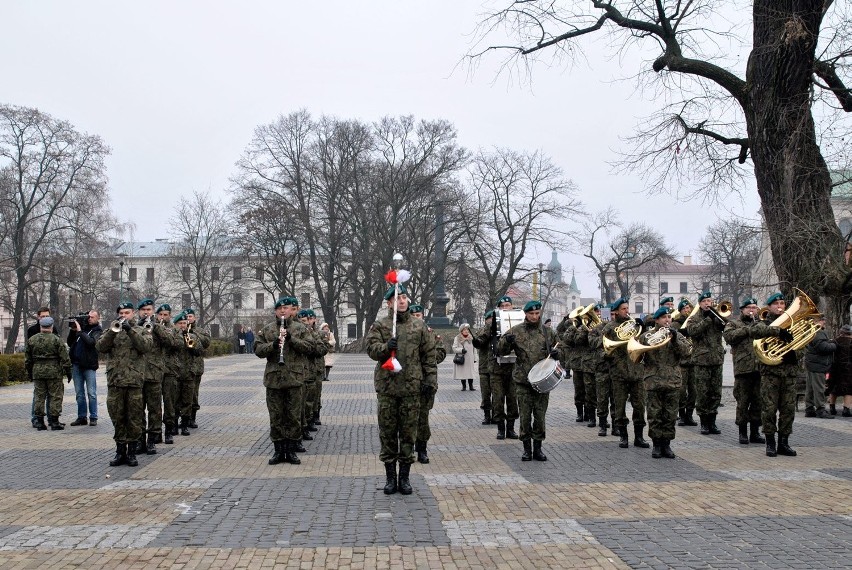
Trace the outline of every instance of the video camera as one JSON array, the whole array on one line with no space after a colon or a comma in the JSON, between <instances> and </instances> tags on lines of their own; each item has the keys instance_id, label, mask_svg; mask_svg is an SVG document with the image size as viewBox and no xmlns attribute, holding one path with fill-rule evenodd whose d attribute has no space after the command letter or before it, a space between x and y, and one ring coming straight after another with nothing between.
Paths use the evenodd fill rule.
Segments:
<instances>
[{"instance_id":1,"label":"video camera","mask_svg":"<svg viewBox=\"0 0 852 570\"><path fill-rule=\"evenodd\" d=\"M80 312L75 316L71 316L67 317L66 321L69 327L73 327L73 323L75 322L79 323L81 329L85 327L88 323L89 316L89 312Z\"/></svg>"}]
</instances>

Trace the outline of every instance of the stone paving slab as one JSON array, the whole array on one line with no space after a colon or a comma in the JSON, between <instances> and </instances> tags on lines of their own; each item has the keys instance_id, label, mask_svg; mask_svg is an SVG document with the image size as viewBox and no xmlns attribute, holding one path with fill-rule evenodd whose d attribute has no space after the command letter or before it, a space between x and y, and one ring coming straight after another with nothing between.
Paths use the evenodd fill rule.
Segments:
<instances>
[{"instance_id":1,"label":"stone paving slab","mask_svg":"<svg viewBox=\"0 0 852 570\"><path fill-rule=\"evenodd\" d=\"M673 445L678 460L652 460L649 449L618 449L617 439L577 422L570 381L552 393L547 418L546 462L521 462L521 442L495 439L496 425L481 426L480 391L461 391L448 361L439 366L440 387L431 419L430 464L412 466L413 495L383 495L384 468L379 461L372 361L362 355L339 355L330 380L323 383L322 423L299 466L266 464L271 447L262 380L264 361L249 354L207 360L201 392L200 428L152 456L140 455L138 468L106 466L114 448L105 402L106 386L99 375L100 425L39 433L29 426L30 385L0 388L0 565L5 568L212 568L551 568L707 568L820 567L844 560L831 550L852 541L852 506L840 499L852 493L852 421L811 419L797 413L791 442L800 454L794 458L766 458L761 445L738 445L731 392L726 387L718 420L722 436L701 436L696 428L679 428ZM73 421L73 389L66 385L64 421Z\"/></svg>"}]
</instances>

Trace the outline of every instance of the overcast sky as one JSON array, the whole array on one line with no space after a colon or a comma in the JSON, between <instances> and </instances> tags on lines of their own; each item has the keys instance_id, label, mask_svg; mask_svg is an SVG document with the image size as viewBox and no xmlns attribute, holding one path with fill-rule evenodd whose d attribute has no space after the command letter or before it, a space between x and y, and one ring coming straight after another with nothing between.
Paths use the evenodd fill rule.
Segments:
<instances>
[{"instance_id":1,"label":"overcast sky","mask_svg":"<svg viewBox=\"0 0 852 570\"><path fill-rule=\"evenodd\" d=\"M521 150L541 149L559 164L580 189L580 199L593 210L615 205L625 222L650 220L663 211L667 216L665 234L682 255L694 251L707 226L715 220L714 209L646 194L639 177L616 175L609 164L633 126L655 106L635 93L632 83L612 81L637 70L587 51L588 62L570 69L535 67L531 82L511 83L497 73L497 58L486 59L472 74L468 67L457 65L470 46L483 4L479 0L285 1L181 1L149 0L145 2L7 0L4 4L4 28L0 38L0 67L3 71L2 102L34 107L75 124L78 130L100 135L113 150L107 162L113 207L120 220L136 222L136 240L168 237L168 220L178 200L196 190L209 191L225 199L228 180L255 127L296 110L373 121L385 115L411 114L420 119L447 119L457 126L460 143L469 148L500 146ZM573 265L585 296L597 296L596 279L584 259L567 251L559 254L568 279ZM753 214L758 208L754 192L742 204L733 197L727 206ZM540 251L537 260L549 262L550 251Z\"/></svg>"}]
</instances>

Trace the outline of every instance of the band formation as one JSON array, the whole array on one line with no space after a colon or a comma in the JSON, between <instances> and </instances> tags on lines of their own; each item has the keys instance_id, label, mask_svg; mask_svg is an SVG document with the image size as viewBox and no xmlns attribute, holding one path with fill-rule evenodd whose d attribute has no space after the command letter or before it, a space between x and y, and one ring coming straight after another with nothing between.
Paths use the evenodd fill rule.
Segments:
<instances>
[{"instance_id":1,"label":"band formation","mask_svg":"<svg viewBox=\"0 0 852 570\"><path fill-rule=\"evenodd\" d=\"M772 294L761 309L755 299L744 299L735 318L730 302L715 303L711 292L704 291L695 305L684 297L676 306L672 297L661 298L660 308L645 320L630 317L628 299L621 298L606 307L601 303L580 307L564 317L555 330L541 322L542 304L531 300L519 311L506 295L484 314L484 325L470 335L471 352L477 351L484 425L496 425L496 439L520 439L523 461L548 461L543 449L549 394L572 369L577 419L604 436L618 436L621 449L631 445L628 430L632 418L634 447L651 448L653 458L672 458L676 427L699 426L704 435L720 435L716 420L722 392L723 341L732 347L735 378L736 417L740 444L764 443L766 456L796 456L789 442L794 417L800 353L819 332L817 306L801 291L789 305L781 293ZM194 311L186 308L174 317L170 306L145 299L136 304L120 303L110 328L101 332L96 313L89 321L72 322L67 343L72 349L75 369L100 354L106 360L107 406L114 427L115 455L109 466L138 465L136 453L155 454L158 443L173 444L175 435L188 436L197 426L198 392L211 335L196 323ZM372 325L365 338L365 350L376 363L374 376L381 447L380 458L386 469L385 493L411 494L410 469L415 460L428 464L429 417L438 387L437 367L448 354L442 338L423 322L423 306L409 303L405 284L394 279L384 295L388 313ZM263 379L274 451L268 463L300 465L299 455L320 425L322 382L329 379L325 356L334 349L334 338L318 326L313 310L300 308L297 298L285 295L274 304L275 319L257 333L253 348L256 356L266 360ZM72 378L72 364L66 344L58 338L52 317L45 316L27 341L25 363L34 382L33 427L61 431L62 377ZM460 335L453 344L455 366L464 366L468 340ZM85 402L78 389L78 408L85 410L72 425L86 425ZM89 423L97 423L96 398L90 395ZM644 438L646 424L651 443ZM628 419L626 402L633 410Z\"/></svg>"}]
</instances>

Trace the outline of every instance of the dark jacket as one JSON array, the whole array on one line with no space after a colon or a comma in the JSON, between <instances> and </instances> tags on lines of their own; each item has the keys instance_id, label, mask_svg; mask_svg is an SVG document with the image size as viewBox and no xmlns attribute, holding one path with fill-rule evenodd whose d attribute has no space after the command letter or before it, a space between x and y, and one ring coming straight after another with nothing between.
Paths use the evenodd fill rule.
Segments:
<instances>
[{"instance_id":1,"label":"dark jacket","mask_svg":"<svg viewBox=\"0 0 852 570\"><path fill-rule=\"evenodd\" d=\"M87 323L80 332L74 330L70 330L67 338L67 343L70 348L70 354L71 362L82 370L98 370L98 352L96 348L96 343L103 331L100 324L91 325Z\"/></svg>"},{"instance_id":2,"label":"dark jacket","mask_svg":"<svg viewBox=\"0 0 852 570\"><path fill-rule=\"evenodd\" d=\"M40 333L40 326L38 322L34 323L36 324L29 326L26 332L26 340L27 340L36 334ZM59 337L59 331L54 323L52 332Z\"/></svg>"},{"instance_id":3,"label":"dark jacket","mask_svg":"<svg viewBox=\"0 0 852 570\"><path fill-rule=\"evenodd\" d=\"M825 330L821 329L817 333L813 340L806 346L805 353L805 362L806 370L810 372L823 373L831 371L834 353L837 348L837 343L829 338Z\"/></svg>"}]
</instances>

